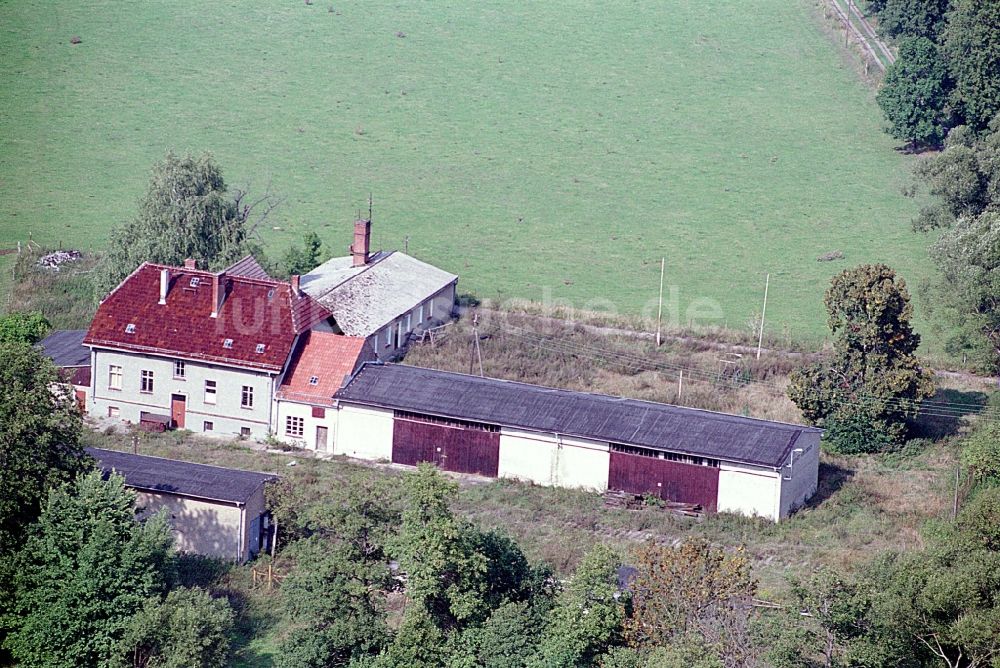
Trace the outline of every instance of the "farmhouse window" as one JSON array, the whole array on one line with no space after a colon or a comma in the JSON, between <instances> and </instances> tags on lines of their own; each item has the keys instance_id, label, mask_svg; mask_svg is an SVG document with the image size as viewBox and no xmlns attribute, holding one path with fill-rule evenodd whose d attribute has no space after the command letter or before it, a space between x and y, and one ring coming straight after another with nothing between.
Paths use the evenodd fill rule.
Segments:
<instances>
[{"instance_id":1,"label":"farmhouse window","mask_svg":"<svg viewBox=\"0 0 1000 668\"><path fill-rule=\"evenodd\" d=\"M285 432L287 436L298 438L302 437L304 433L304 417L288 416L286 419L286 428Z\"/></svg>"},{"instance_id":2,"label":"farmhouse window","mask_svg":"<svg viewBox=\"0 0 1000 668\"><path fill-rule=\"evenodd\" d=\"M636 446L617 444L611 444L610 448L612 452L616 452L653 458L700 466L705 466L715 468L719 468L720 464L719 460L715 459L694 456L671 452L667 452Z\"/></svg>"},{"instance_id":3,"label":"farmhouse window","mask_svg":"<svg viewBox=\"0 0 1000 668\"><path fill-rule=\"evenodd\" d=\"M152 393L154 389L154 373L150 370L141 370L140 392L145 393Z\"/></svg>"},{"instance_id":4,"label":"farmhouse window","mask_svg":"<svg viewBox=\"0 0 1000 668\"><path fill-rule=\"evenodd\" d=\"M397 410L393 413L395 418L450 427L483 431L492 432L496 433L500 431L500 427L497 425L439 417Z\"/></svg>"},{"instance_id":5,"label":"farmhouse window","mask_svg":"<svg viewBox=\"0 0 1000 668\"><path fill-rule=\"evenodd\" d=\"M209 404L216 404L217 394L217 382L214 380L205 380L205 390L204 403Z\"/></svg>"},{"instance_id":6,"label":"farmhouse window","mask_svg":"<svg viewBox=\"0 0 1000 668\"><path fill-rule=\"evenodd\" d=\"M411 319L411 314L409 313L408 312L405 318L405 326L404 328L406 332L410 332L412 328L411 325L412 324Z\"/></svg>"},{"instance_id":7,"label":"farmhouse window","mask_svg":"<svg viewBox=\"0 0 1000 668\"><path fill-rule=\"evenodd\" d=\"M203 431L207 432L215 430L214 429L214 423L211 421L205 421L203 424Z\"/></svg>"},{"instance_id":8,"label":"farmhouse window","mask_svg":"<svg viewBox=\"0 0 1000 668\"><path fill-rule=\"evenodd\" d=\"M179 379L185 379L186 366L185 362L182 360L175 360L173 374L174 378Z\"/></svg>"},{"instance_id":9,"label":"farmhouse window","mask_svg":"<svg viewBox=\"0 0 1000 668\"><path fill-rule=\"evenodd\" d=\"M391 345L392 335L392 327L390 326L385 329L385 346L388 347Z\"/></svg>"},{"instance_id":10,"label":"farmhouse window","mask_svg":"<svg viewBox=\"0 0 1000 668\"><path fill-rule=\"evenodd\" d=\"M424 305L420 304L418 308L418 318L417 320L418 324L423 323L424 319Z\"/></svg>"},{"instance_id":11,"label":"farmhouse window","mask_svg":"<svg viewBox=\"0 0 1000 668\"><path fill-rule=\"evenodd\" d=\"M108 385L109 389L118 390L122 390L122 379L123 375L121 366L115 365L109 365L109 378Z\"/></svg>"},{"instance_id":12,"label":"farmhouse window","mask_svg":"<svg viewBox=\"0 0 1000 668\"><path fill-rule=\"evenodd\" d=\"M120 411L119 407L115 406L108 406L108 417L112 418L116 418L120 416Z\"/></svg>"},{"instance_id":13,"label":"farmhouse window","mask_svg":"<svg viewBox=\"0 0 1000 668\"><path fill-rule=\"evenodd\" d=\"M250 437L251 435L251 431L250 427L245 426L240 428L240 437L244 439Z\"/></svg>"},{"instance_id":14,"label":"farmhouse window","mask_svg":"<svg viewBox=\"0 0 1000 668\"><path fill-rule=\"evenodd\" d=\"M246 408L253 408L254 402L254 390L252 386L242 386L241 403L241 407Z\"/></svg>"}]
</instances>

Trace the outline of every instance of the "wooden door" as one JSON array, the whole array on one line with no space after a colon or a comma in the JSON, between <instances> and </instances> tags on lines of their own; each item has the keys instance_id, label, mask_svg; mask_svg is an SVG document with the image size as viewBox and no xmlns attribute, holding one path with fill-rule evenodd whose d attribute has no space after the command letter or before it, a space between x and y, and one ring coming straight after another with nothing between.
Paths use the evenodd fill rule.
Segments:
<instances>
[{"instance_id":1,"label":"wooden door","mask_svg":"<svg viewBox=\"0 0 1000 668\"><path fill-rule=\"evenodd\" d=\"M75 397L78 408L81 413L86 413L86 391L77 389L75 392Z\"/></svg>"},{"instance_id":2,"label":"wooden door","mask_svg":"<svg viewBox=\"0 0 1000 668\"><path fill-rule=\"evenodd\" d=\"M315 449L318 451L326 451L328 442L328 428L324 426L317 426L316 431L316 438Z\"/></svg>"},{"instance_id":3,"label":"wooden door","mask_svg":"<svg viewBox=\"0 0 1000 668\"><path fill-rule=\"evenodd\" d=\"M179 429L183 429L185 426L186 398L182 395L173 394L171 397L171 419L173 427Z\"/></svg>"},{"instance_id":4,"label":"wooden door","mask_svg":"<svg viewBox=\"0 0 1000 668\"><path fill-rule=\"evenodd\" d=\"M610 456L609 477L609 489L638 494L652 494L666 500L702 505L707 511L714 512L717 507L719 476L720 468L689 464L613 451Z\"/></svg>"}]
</instances>

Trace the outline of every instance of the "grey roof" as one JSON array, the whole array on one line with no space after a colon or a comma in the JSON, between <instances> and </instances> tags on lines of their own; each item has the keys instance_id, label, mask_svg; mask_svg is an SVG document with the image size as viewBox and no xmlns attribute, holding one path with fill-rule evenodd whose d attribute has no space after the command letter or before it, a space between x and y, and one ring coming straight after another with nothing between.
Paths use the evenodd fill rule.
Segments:
<instances>
[{"instance_id":1,"label":"grey roof","mask_svg":"<svg viewBox=\"0 0 1000 668\"><path fill-rule=\"evenodd\" d=\"M549 388L522 383L400 365L367 363L336 396L343 401L432 415L587 438L611 443L640 446L667 451L776 468L781 467L802 433L820 433L820 429L645 401Z\"/></svg>"},{"instance_id":2,"label":"grey roof","mask_svg":"<svg viewBox=\"0 0 1000 668\"><path fill-rule=\"evenodd\" d=\"M69 367L88 366L90 362L90 349L81 343L88 330L56 330L37 344L45 356L49 357L59 367Z\"/></svg>"},{"instance_id":3,"label":"grey roof","mask_svg":"<svg viewBox=\"0 0 1000 668\"><path fill-rule=\"evenodd\" d=\"M258 262L252 255L248 255L224 270L227 275L239 276L267 280L274 280Z\"/></svg>"},{"instance_id":4,"label":"grey roof","mask_svg":"<svg viewBox=\"0 0 1000 668\"><path fill-rule=\"evenodd\" d=\"M87 453L94 457L105 474L113 470L124 476L128 486L142 490L175 494L203 499L236 504L245 504L263 483L278 479L275 475L188 462L96 448L87 448Z\"/></svg>"},{"instance_id":5,"label":"grey roof","mask_svg":"<svg viewBox=\"0 0 1000 668\"><path fill-rule=\"evenodd\" d=\"M335 320L345 335L368 337L377 332L400 316L413 309L456 280L457 276L397 251L374 254L369 263L361 267L353 267L353 257L335 257L301 277L301 288L333 313Z\"/></svg>"}]
</instances>

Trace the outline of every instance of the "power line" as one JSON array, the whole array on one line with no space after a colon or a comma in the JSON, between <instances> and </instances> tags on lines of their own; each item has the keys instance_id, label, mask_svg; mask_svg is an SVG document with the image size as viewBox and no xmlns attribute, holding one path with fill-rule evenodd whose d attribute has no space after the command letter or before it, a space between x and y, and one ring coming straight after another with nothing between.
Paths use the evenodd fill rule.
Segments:
<instances>
[{"instance_id":1,"label":"power line","mask_svg":"<svg viewBox=\"0 0 1000 668\"><path fill-rule=\"evenodd\" d=\"M612 351L550 337L511 325L503 325L502 329L507 333L525 340L551 352L574 355L614 364L638 371L650 370L683 373L691 380L701 380L705 382L717 383L720 379L720 373L688 366L653 360L628 353ZM1000 419L999 409L973 404L958 402L923 400L915 411L928 417L957 418L967 415L978 415L992 422ZM854 393L851 400L834 398L833 403L844 406L864 406L866 401L879 402L888 406L892 412L907 413L911 411L904 405L909 400L890 398L883 398L872 395ZM747 378L739 380L738 384L762 386L784 395L784 388L775 383L760 379Z\"/></svg>"}]
</instances>

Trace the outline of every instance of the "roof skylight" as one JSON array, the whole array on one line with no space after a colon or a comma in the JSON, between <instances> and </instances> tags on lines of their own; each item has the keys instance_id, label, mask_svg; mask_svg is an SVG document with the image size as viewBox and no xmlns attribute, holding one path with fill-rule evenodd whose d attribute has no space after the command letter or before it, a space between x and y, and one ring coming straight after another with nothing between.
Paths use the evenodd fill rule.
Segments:
<instances>
[{"instance_id":1,"label":"roof skylight","mask_svg":"<svg viewBox=\"0 0 1000 668\"><path fill-rule=\"evenodd\" d=\"M133 323L128 323L125 328L125 333L129 334L133 334L135 333L136 325Z\"/></svg>"},{"instance_id":2,"label":"roof skylight","mask_svg":"<svg viewBox=\"0 0 1000 668\"><path fill-rule=\"evenodd\" d=\"M223 347L227 349L232 349L233 345L233 339L229 338L223 340Z\"/></svg>"}]
</instances>

